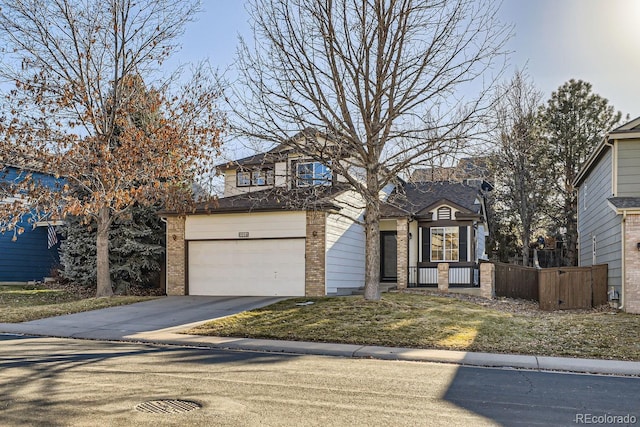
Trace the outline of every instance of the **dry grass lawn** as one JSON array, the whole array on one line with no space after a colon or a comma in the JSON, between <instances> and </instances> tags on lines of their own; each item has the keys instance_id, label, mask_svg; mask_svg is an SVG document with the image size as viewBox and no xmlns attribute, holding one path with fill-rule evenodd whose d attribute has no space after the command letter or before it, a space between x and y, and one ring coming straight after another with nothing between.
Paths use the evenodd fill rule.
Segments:
<instances>
[{"instance_id":1,"label":"dry grass lawn","mask_svg":"<svg viewBox=\"0 0 640 427\"><path fill-rule=\"evenodd\" d=\"M361 296L291 299L266 307L211 322L186 332L192 334L342 343L503 353L627 360L640 360L640 316L605 310L598 310L544 313L534 309L513 309L514 305L507 302L502 310L500 303L484 304L479 301L468 301L453 297L400 293L388 293L378 302L365 301ZM309 301L314 304L297 305Z\"/></svg>"},{"instance_id":2,"label":"dry grass lawn","mask_svg":"<svg viewBox=\"0 0 640 427\"><path fill-rule=\"evenodd\" d=\"M53 289L40 286L0 286L0 323L16 323L61 315L93 310L144 301L155 297L135 296L117 296L110 298L90 298L68 289Z\"/></svg>"}]
</instances>

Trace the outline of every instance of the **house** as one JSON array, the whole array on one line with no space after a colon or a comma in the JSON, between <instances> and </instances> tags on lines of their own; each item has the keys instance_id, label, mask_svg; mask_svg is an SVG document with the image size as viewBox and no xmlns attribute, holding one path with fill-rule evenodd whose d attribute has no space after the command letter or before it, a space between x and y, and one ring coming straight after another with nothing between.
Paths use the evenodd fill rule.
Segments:
<instances>
[{"instance_id":1,"label":"house","mask_svg":"<svg viewBox=\"0 0 640 427\"><path fill-rule=\"evenodd\" d=\"M478 261L487 259L485 243L488 232L486 221L486 209L480 186L467 182L436 181L430 182L403 183L397 187L383 206L381 225L381 265L383 281L400 281L397 276L405 273L400 268L394 276L394 242L400 239L397 233L406 228L408 232L408 238L401 238L406 246L408 286L426 286L438 284L438 266L446 263L449 267L449 286L477 286L479 282L478 275ZM394 230L394 224L404 220L407 224ZM404 259L404 249L396 246L401 255L396 260Z\"/></svg>"},{"instance_id":2,"label":"house","mask_svg":"<svg viewBox=\"0 0 640 427\"><path fill-rule=\"evenodd\" d=\"M608 264L609 299L619 303L624 310L631 313L640 313L640 118L637 118L608 133L587 160L574 183L578 191L578 232L579 266L586 266L598 264Z\"/></svg>"},{"instance_id":3,"label":"house","mask_svg":"<svg viewBox=\"0 0 640 427\"><path fill-rule=\"evenodd\" d=\"M214 204L200 206L190 214L164 213L167 223L167 295L248 295L315 296L348 294L364 286L365 266L365 242L364 229L359 221L365 213L361 198L342 177L334 173L331 167L303 156L294 150L281 145L270 151L234 161L219 167L224 176L224 196ZM400 288L412 285L432 285L432 273L439 263L455 264L452 283L469 286L477 282L476 261L483 256L484 233L483 209L478 187L451 183L406 183L399 180L383 190L381 198L384 202L381 229L381 272L383 281L394 283Z\"/></svg>"},{"instance_id":4,"label":"house","mask_svg":"<svg viewBox=\"0 0 640 427\"><path fill-rule=\"evenodd\" d=\"M45 277L51 276L53 270L59 266L59 257L58 252L59 246L58 237L53 226L59 225L59 222L49 221L32 222L29 215L24 215L16 226L10 229L5 226L0 226L0 282L16 282L43 281ZM0 204L6 204L13 203L20 196L12 193L10 183L23 179L26 173L32 174L34 180L50 186L56 181L54 177L43 173L31 171L27 172L24 168L6 165L0 167Z\"/></svg>"},{"instance_id":5,"label":"house","mask_svg":"<svg viewBox=\"0 0 640 427\"><path fill-rule=\"evenodd\" d=\"M489 180L490 175L487 157L468 157L466 158L461 158L458 163L452 166L436 166L425 168L420 168L413 171L409 179L410 182L433 182L442 181L465 182L475 184L480 184Z\"/></svg>"}]
</instances>

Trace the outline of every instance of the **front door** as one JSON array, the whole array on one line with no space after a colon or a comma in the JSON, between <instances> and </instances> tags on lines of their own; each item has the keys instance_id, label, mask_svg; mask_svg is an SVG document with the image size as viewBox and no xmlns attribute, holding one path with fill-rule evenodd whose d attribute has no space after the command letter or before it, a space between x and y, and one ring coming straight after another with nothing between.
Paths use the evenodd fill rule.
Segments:
<instances>
[{"instance_id":1,"label":"front door","mask_svg":"<svg viewBox=\"0 0 640 427\"><path fill-rule=\"evenodd\" d=\"M393 282L397 281L397 231L381 231L381 280L386 281Z\"/></svg>"}]
</instances>

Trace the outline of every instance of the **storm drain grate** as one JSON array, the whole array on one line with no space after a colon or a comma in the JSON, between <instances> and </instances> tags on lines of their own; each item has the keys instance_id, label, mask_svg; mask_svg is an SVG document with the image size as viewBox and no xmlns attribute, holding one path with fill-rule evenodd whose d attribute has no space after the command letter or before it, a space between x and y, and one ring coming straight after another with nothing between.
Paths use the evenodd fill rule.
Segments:
<instances>
[{"instance_id":1,"label":"storm drain grate","mask_svg":"<svg viewBox=\"0 0 640 427\"><path fill-rule=\"evenodd\" d=\"M183 413L202 408L201 405L193 401L179 400L166 399L164 400L159 400L149 401L139 404L134 408L138 411L146 413L168 414Z\"/></svg>"}]
</instances>

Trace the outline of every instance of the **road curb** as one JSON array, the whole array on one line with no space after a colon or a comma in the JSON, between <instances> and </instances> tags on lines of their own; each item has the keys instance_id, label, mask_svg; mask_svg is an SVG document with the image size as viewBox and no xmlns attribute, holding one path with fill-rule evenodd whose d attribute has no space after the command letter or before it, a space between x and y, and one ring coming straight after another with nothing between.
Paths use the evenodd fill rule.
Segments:
<instances>
[{"instance_id":1,"label":"road curb","mask_svg":"<svg viewBox=\"0 0 640 427\"><path fill-rule=\"evenodd\" d=\"M523 369L541 371L553 371L611 375L640 376L640 362L535 356L486 353L428 349L417 349L397 347L367 346L344 344L256 339L199 336L163 332L124 337L130 341L170 345L204 347L234 350L309 355L331 356L388 360L443 363L481 367Z\"/></svg>"}]
</instances>

